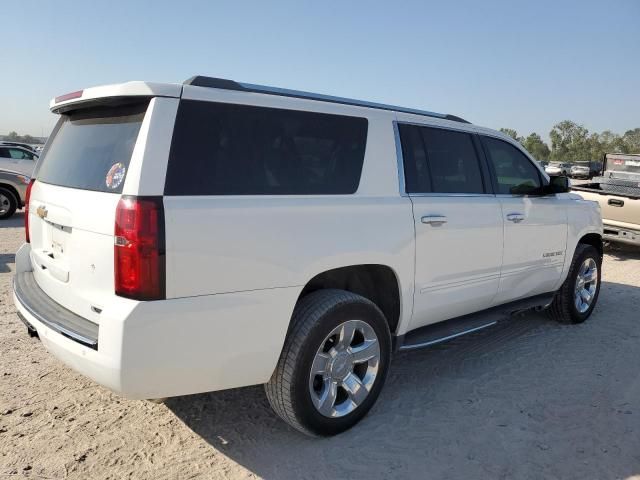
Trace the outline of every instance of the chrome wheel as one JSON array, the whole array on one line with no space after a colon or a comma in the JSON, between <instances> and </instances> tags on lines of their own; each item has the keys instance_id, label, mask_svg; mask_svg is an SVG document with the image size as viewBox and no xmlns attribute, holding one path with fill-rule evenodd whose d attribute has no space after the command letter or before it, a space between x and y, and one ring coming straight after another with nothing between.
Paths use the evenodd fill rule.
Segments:
<instances>
[{"instance_id":1,"label":"chrome wheel","mask_svg":"<svg viewBox=\"0 0 640 480\"><path fill-rule=\"evenodd\" d=\"M10 202L9 198L1 193L0 194L0 215L3 215L9 212L10 206Z\"/></svg>"},{"instance_id":2,"label":"chrome wheel","mask_svg":"<svg viewBox=\"0 0 640 480\"><path fill-rule=\"evenodd\" d=\"M598 283L598 267L596 261L592 258L587 258L584 261L578 271L575 287L574 298L575 306L579 313L585 313L590 307L595 297Z\"/></svg>"},{"instance_id":3,"label":"chrome wheel","mask_svg":"<svg viewBox=\"0 0 640 480\"><path fill-rule=\"evenodd\" d=\"M318 412L327 417L341 417L354 411L367 397L373 386L378 374L380 359L380 347L377 335L370 325L360 320L349 320L335 327L321 344L314 358L309 379L309 389L312 401Z\"/></svg>"}]
</instances>

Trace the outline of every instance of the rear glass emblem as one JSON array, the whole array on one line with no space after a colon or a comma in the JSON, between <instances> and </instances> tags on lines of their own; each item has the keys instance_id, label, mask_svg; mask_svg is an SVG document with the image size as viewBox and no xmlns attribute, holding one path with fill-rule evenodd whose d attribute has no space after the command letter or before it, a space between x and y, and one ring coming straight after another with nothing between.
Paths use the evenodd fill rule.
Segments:
<instances>
[{"instance_id":1,"label":"rear glass emblem","mask_svg":"<svg viewBox=\"0 0 640 480\"><path fill-rule=\"evenodd\" d=\"M111 189L117 189L125 178L126 168L123 163L119 162L111 166L106 176L105 182L107 187Z\"/></svg>"}]
</instances>

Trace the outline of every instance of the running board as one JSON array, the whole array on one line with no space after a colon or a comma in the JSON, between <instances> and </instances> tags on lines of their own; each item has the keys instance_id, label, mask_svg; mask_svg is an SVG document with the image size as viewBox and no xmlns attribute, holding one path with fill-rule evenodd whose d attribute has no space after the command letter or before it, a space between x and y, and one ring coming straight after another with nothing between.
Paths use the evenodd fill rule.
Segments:
<instances>
[{"instance_id":1,"label":"running board","mask_svg":"<svg viewBox=\"0 0 640 480\"><path fill-rule=\"evenodd\" d=\"M396 338L396 350L404 351L427 347L437 344L490 327L501 321L507 320L515 315L533 309L539 309L547 307L552 301L555 292L504 304L479 312L448 320L425 326L409 332L405 335Z\"/></svg>"}]
</instances>

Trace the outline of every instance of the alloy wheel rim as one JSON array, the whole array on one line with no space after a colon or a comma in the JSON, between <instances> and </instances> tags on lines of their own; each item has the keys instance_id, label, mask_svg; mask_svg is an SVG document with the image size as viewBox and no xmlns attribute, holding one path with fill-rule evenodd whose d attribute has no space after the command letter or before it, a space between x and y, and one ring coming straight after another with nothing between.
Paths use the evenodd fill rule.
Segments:
<instances>
[{"instance_id":1,"label":"alloy wheel rim","mask_svg":"<svg viewBox=\"0 0 640 480\"><path fill-rule=\"evenodd\" d=\"M309 379L309 390L313 404L319 413L326 417L335 418L347 415L360 406L368 396L378 375L380 360L380 349L378 337L370 325L360 320L349 320L334 328L324 339L317 351L312 364Z\"/></svg>"},{"instance_id":2,"label":"alloy wheel rim","mask_svg":"<svg viewBox=\"0 0 640 480\"><path fill-rule=\"evenodd\" d=\"M576 308L580 314L588 311L594 300L598 282L598 267L596 261L592 258L586 258L580 267L577 274L574 293L574 300Z\"/></svg>"},{"instance_id":3,"label":"alloy wheel rim","mask_svg":"<svg viewBox=\"0 0 640 480\"><path fill-rule=\"evenodd\" d=\"M0 193L0 214L4 214L8 212L10 207L10 203L8 198L4 195Z\"/></svg>"}]
</instances>

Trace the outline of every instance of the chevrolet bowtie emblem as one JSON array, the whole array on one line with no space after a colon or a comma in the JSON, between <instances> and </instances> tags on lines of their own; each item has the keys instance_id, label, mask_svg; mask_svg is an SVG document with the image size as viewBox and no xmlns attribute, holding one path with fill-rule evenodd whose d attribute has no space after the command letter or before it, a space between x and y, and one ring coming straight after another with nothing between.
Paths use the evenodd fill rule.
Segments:
<instances>
[{"instance_id":1,"label":"chevrolet bowtie emblem","mask_svg":"<svg viewBox=\"0 0 640 480\"><path fill-rule=\"evenodd\" d=\"M43 206L39 206L36 211L37 215L41 218L43 219L47 217L48 213L47 209Z\"/></svg>"}]
</instances>

